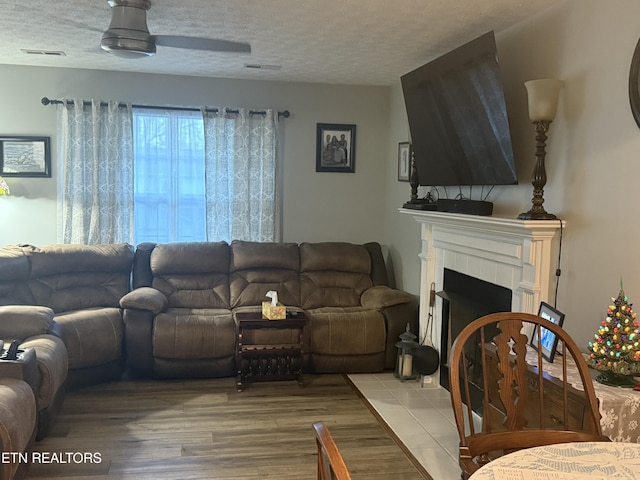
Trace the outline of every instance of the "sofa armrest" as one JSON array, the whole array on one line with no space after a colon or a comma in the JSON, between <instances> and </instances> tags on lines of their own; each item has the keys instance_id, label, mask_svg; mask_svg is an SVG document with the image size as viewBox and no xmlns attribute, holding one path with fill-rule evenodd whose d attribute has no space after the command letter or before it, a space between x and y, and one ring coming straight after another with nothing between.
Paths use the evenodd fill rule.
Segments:
<instances>
[{"instance_id":1,"label":"sofa armrest","mask_svg":"<svg viewBox=\"0 0 640 480\"><path fill-rule=\"evenodd\" d=\"M406 304L412 302L413 297L409 293L388 287L388 286L379 285L366 289L361 296L361 303L363 307L380 311L393 306L401 304Z\"/></svg>"},{"instance_id":2,"label":"sofa armrest","mask_svg":"<svg viewBox=\"0 0 640 480\"><path fill-rule=\"evenodd\" d=\"M146 310L151 312L155 315L165 310L168 305L168 300L165 295L156 289L149 287L140 287L128 293L120 299L120 306L125 309L129 309Z\"/></svg>"},{"instance_id":3,"label":"sofa armrest","mask_svg":"<svg viewBox=\"0 0 640 480\"><path fill-rule=\"evenodd\" d=\"M395 366L397 351L395 344L399 339L399 335L405 331L407 324L409 324L410 330L415 333L418 331L418 308L419 300L417 296L385 286L375 286L366 290L361 297L361 303L364 307L381 311L384 315L387 329L386 349L385 358L385 368L392 370Z\"/></svg>"},{"instance_id":4,"label":"sofa armrest","mask_svg":"<svg viewBox=\"0 0 640 480\"><path fill-rule=\"evenodd\" d=\"M123 313L124 333L124 338L127 364L130 375L135 378L150 378L153 374L153 344L152 335L155 315L151 312L147 310L131 309L125 309Z\"/></svg>"},{"instance_id":5,"label":"sofa armrest","mask_svg":"<svg viewBox=\"0 0 640 480\"><path fill-rule=\"evenodd\" d=\"M0 307L0 339L5 340L17 340L22 341L29 337L36 335L54 333L58 332L57 323L53 320L54 314L53 310L47 307L27 305L6 305Z\"/></svg>"},{"instance_id":6,"label":"sofa armrest","mask_svg":"<svg viewBox=\"0 0 640 480\"><path fill-rule=\"evenodd\" d=\"M134 377L150 378L153 374L153 358L152 335L155 316L168 308L168 300L164 294L158 290L150 287L140 287L133 290L121 298L120 305L123 309L124 338L127 362L129 373Z\"/></svg>"}]
</instances>

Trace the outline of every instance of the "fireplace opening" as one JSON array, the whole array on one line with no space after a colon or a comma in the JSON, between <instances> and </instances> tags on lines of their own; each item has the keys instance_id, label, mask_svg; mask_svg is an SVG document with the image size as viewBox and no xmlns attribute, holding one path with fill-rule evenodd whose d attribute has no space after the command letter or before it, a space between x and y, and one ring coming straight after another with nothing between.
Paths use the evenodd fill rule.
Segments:
<instances>
[{"instance_id":1,"label":"fireplace opening","mask_svg":"<svg viewBox=\"0 0 640 480\"><path fill-rule=\"evenodd\" d=\"M442 300L442 306L441 317L442 321L441 332L440 359L440 385L449 390L449 356L452 345L459 333L470 323L474 320L488 314L499 312L511 311L512 290L450 269L445 268L443 276L443 290L436 293ZM479 352L467 352L467 360L473 365L477 365L477 369L471 368L474 376L481 375ZM473 343L479 345L480 339ZM478 391L480 397L482 392ZM477 405L473 405L474 410Z\"/></svg>"}]
</instances>

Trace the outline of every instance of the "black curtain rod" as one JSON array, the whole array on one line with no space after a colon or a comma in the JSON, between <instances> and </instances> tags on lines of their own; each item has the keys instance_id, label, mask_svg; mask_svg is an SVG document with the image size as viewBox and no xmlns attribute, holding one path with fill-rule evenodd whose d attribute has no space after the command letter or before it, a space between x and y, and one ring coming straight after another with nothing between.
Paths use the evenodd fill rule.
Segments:
<instances>
[{"instance_id":1,"label":"black curtain rod","mask_svg":"<svg viewBox=\"0 0 640 480\"><path fill-rule=\"evenodd\" d=\"M198 111L201 109L193 108L169 107L138 105L132 105L132 107L139 108L159 109L168 110L179 110ZM63 100L50 99L46 97L42 97L41 103L46 106L51 105L64 104ZM287 110L283 111L279 111L278 114L279 117L289 118L291 113ZM248 113L259 115L265 115L267 111L254 111L252 110ZM208 112L219 112L218 108L213 108L211 109L204 109ZM228 113L237 114L239 110L227 110ZM90 101L84 101L84 105L91 105ZM101 105L107 105L104 101Z\"/></svg>"}]
</instances>

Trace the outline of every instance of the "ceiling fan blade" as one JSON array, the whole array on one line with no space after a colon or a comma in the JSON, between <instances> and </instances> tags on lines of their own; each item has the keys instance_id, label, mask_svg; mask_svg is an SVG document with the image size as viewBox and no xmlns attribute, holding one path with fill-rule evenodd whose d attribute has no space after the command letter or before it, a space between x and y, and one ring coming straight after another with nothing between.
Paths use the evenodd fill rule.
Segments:
<instances>
[{"instance_id":1,"label":"ceiling fan blade","mask_svg":"<svg viewBox=\"0 0 640 480\"><path fill-rule=\"evenodd\" d=\"M169 47L209 51L224 52L251 53L251 45L245 42L238 42L216 39L212 39L200 37L176 36L172 35L153 35L152 37L155 41L156 45Z\"/></svg>"}]
</instances>

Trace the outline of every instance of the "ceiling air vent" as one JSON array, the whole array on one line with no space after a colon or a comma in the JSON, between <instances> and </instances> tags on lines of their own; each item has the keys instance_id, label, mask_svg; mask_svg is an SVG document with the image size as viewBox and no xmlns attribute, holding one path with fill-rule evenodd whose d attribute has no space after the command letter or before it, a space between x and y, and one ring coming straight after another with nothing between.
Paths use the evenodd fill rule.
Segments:
<instances>
[{"instance_id":1,"label":"ceiling air vent","mask_svg":"<svg viewBox=\"0 0 640 480\"><path fill-rule=\"evenodd\" d=\"M51 51L41 50L25 49L21 49L22 52L26 54L33 55L57 56L66 56L65 52L61 51Z\"/></svg>"},{"instance_id":2,"label":"ceiling air vent","mask_svg":"<svg viewBox=\"0 0 640 480\"><path fill-rule=\"evenodd\" d=\"M244 67L248 69L254 69L273 70L280 70L283 66L279 65L257 64L244 64Z\"/></svg>"}]
</instances>

